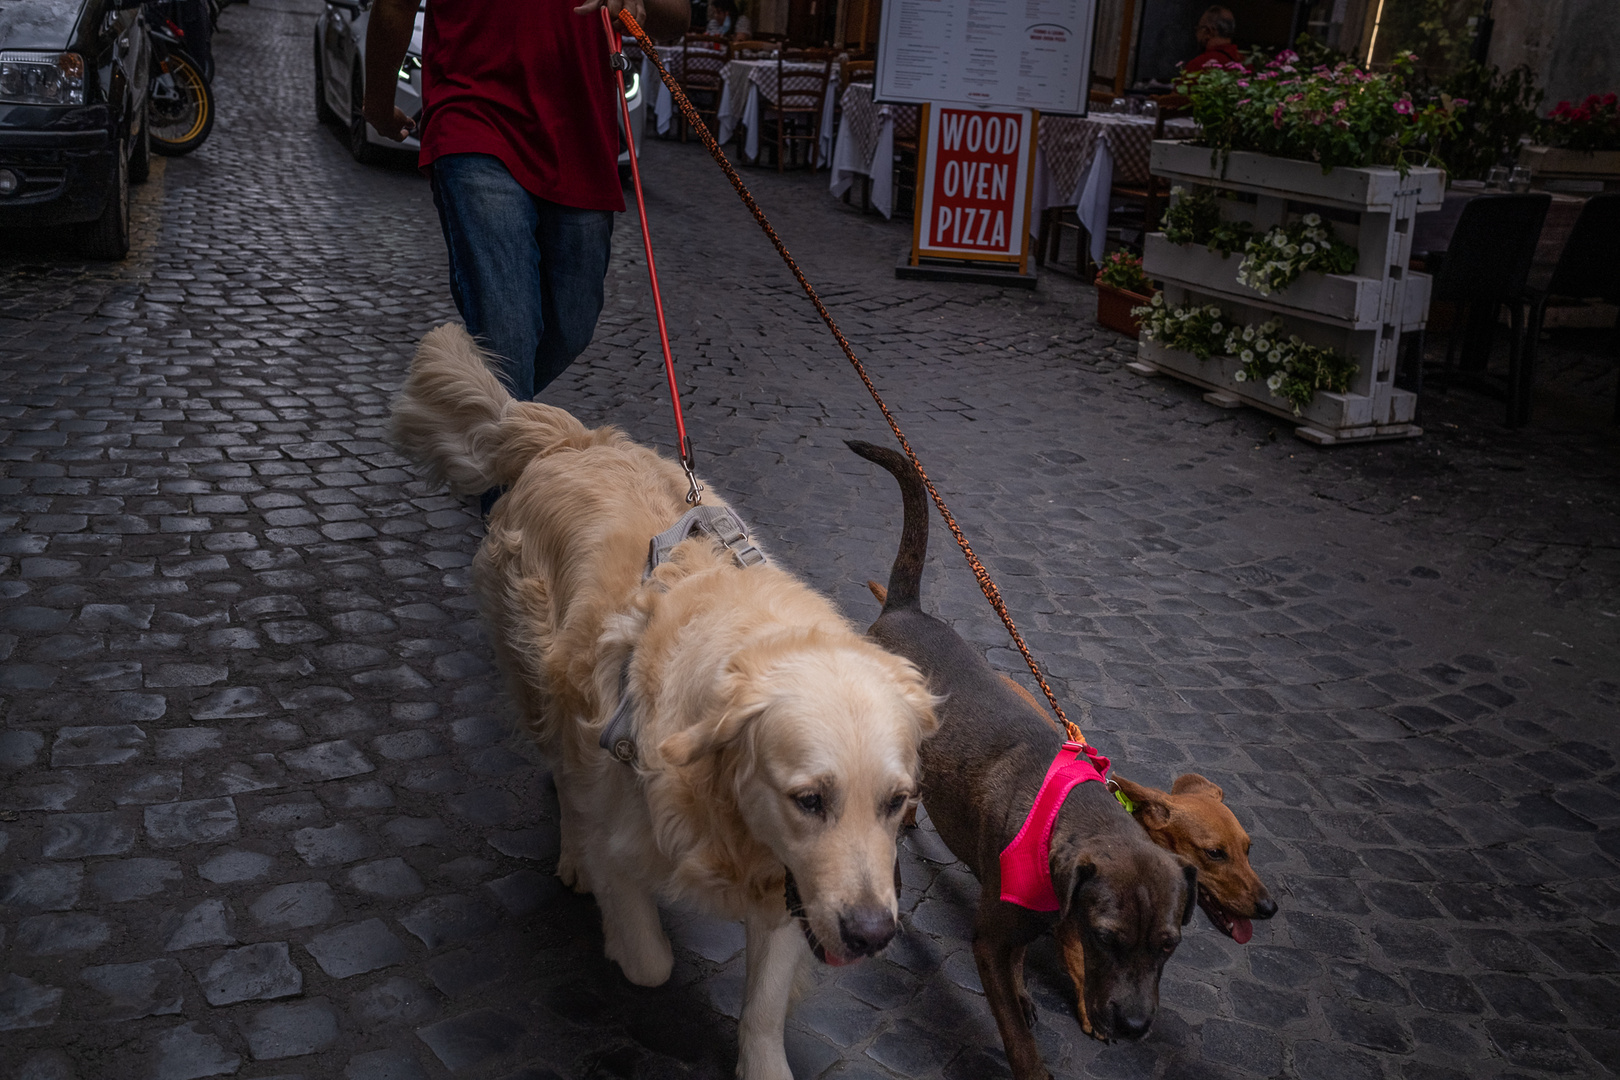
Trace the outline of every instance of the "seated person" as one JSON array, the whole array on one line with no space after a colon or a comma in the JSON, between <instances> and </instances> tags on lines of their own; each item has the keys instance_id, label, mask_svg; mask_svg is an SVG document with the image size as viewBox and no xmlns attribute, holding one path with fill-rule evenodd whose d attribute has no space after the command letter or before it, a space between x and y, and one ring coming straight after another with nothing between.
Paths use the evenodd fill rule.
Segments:
<instances>
[{"instance_id":1,"label":"seated person","mask_svg":"<svg viewBox=\"0 0 1620 1080\"><path fill-rule=\"evenodd\" d=\"M710 35L727 37L739 40L746 40L752 32L751 23L747 16L741 13L738 6L738 0L709 0L709 19L705 32Z\"/></svg>"},{"instance_id":2,"label":"seated person","mask_svg":"<svg viewBox=\"0 0 1620 1080\"><path fill-rule=\"evenodd\" d=\"M1208 67L1223 66L1232 63L1242 63L1242 57L1232 40L1235 29L1235 18L1229 9L1219 6L1212 6L1205 11L1197 26L1196 38L1203 51L1185 64L1183 74L1192 74Z\"/></svg>"}]
</instances>

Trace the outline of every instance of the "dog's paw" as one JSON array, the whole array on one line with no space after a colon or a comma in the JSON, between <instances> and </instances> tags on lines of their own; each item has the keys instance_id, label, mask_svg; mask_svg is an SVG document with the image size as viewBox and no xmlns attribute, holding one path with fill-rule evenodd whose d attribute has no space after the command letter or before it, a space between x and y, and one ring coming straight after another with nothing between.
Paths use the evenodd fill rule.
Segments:
<instances>
[{"instance_id":1,"label":"dog's paw","mask_svg":"<svg viewBox=\"0 0 1620 1080\"><path fill-rule=\"evenodd\" d=\"M565 848L559 857L556 874L565 886L580 894L588 894L592 892L588 878L584 871L581 861L570 851Z\"/></svg>"},{"instance_id":2,"label":"dog's paw","mask_svg":"<svg viewBox=\"0 0 1620 1080\"><path fill-rule=\"evenodd\" d=\"M660 935L658 939L630 945L615 934L606 938L604 950L607 957L619 965L627 980L636 985L647 987L662 986L670 977L673 966L673 955L669 940Z\"/></svg>"}]
</instances>

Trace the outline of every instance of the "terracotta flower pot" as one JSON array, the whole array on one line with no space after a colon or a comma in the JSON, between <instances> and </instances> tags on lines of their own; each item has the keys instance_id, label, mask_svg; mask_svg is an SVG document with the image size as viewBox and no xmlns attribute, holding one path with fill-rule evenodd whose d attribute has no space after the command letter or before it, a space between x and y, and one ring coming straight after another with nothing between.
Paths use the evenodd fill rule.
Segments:
<instances>
[{"instance_id":1,"label":"terracotta flower pot","mask_svg":"<svg viewBox=\"0 0 1620 1080\"><path fill-rule=\"evenodd\" d=\"M1141 321L1131 315L1131 309L1151 303L1151 296L1146 296L1113 287L1098 281L1096 285L1097 293L1097 321L1102 326L1133 337L1139 336Z\"/></svg>"}]
</instances>

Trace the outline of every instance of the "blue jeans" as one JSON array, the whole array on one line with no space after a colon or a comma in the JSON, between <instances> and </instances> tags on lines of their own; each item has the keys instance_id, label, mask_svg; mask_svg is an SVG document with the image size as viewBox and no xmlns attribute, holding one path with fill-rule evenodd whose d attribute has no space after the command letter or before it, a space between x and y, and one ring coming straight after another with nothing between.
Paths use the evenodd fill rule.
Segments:
<instances>
[{"instance_id":1,"label":"blue jeans","mask_svg":"<svg viewBox=\"0 0 1620 1080\"><path fill-rule=\"evenodd\" d=\"M564 371L589 344L604 302L604 280L609 260L613 212L566 207L533 196L516 181L497 157L480 154L454 154L438 158L431 165L432 190L447 245L452 295L470 333L498 358L497 373L516 399L529 400Z\"/></svg>"}]
</instances>

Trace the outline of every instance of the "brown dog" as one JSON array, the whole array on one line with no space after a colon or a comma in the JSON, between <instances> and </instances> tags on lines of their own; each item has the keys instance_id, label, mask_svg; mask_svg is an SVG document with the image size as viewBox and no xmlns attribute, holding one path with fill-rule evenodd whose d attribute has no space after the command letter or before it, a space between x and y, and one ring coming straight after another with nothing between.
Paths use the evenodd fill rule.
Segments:
<instances>
[{"instance_id":1,"label":"brown dog","mask_svg":"<svg viewBox=\"0 0 1620 1080\"><path fill-rule=\"evenodd\" d=\"M1197 902L1213 926L1242 945L1252 938L1252 919L1270 919L1278 908L1249 862L1250 837L1224 802L1222 789L1196 772L1178 777L1169 793L1133 782L1114 772L1111 780L1132 804L1131 813L1156 845L1197 867ZM1075 985L1078 1018L1086 1034L1094 1034L1086 1011L1084 947L1080 937L1069 924L1059 924L1056 933L1065 967ZM1057 723L1025 688L1002 673L1001 680L1056 733ZM866 585L880 604L887 604L888 589L870 580ZM915 814L912 810L906 825L915 826Z\"/></svg>"},{"instance_id":2,"label":"brown dog","mask_svg":"<svg viewBox=\"0 0 1620 1080\"><path fill-rule=\"evenodd\" d=\"M1196 898L1196 869L1154 844L1101 782L1080 783L1064 799L1050 837L1050 875L1059 910L1045 914L1001 900L1000 854L1020 831L1060 742L1045 719L1030 710L1012 683L991 670L981 652L920 608L919 589L927 542L928 508L921 480L904 456L869 444L850 443L852 450L889 470L900 483L904 504L904 528L883 611L868 633L882 646L916 664L942 698L939 732L922 744L923 800L944 843L975 873L982 887L972 935L975 964L1016 1080L1044 1080L1048 1075L1030 1027L1035 1010L1023 983L1023 958L1029 942L1057 927L1081 946L1079 992L1090 1032L1101 1039L1138 1039L1147 1033L1156 1014L1162 967L1178 944Z\"/></svg>"}]
</instances>

